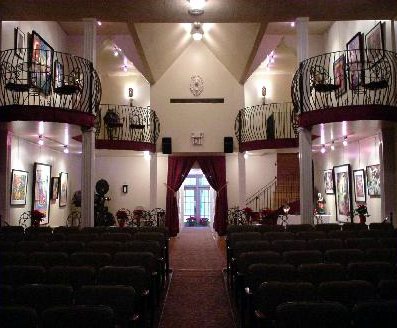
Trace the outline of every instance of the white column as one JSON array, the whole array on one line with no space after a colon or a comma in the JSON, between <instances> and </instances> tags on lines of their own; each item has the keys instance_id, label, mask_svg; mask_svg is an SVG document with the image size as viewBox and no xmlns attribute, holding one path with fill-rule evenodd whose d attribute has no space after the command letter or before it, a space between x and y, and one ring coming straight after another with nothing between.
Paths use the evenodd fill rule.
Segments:
<instances>
[{"instance_id":1,"label":"white column","mask_svg":"<svg viewBox=\"0 0 397 328\"><path fill-rule=\"evenodd\" d=\"M82 222L82 226L94 226L94 197L95 191L94 187L95 181L95 128L82 128L82 179L81 183L82 197L82 208L81 206ZM83 19L84 25L84 33L83 56L92 62L95 69L96 63L96 19L89 18Z\"/></svg>"},{"instance_id":2,"label":"white column","mask_svg":"<svg viewBox=\"0 0 397 328\"><path fill-rule=\"evenodd\" d=\"M15 221L11 222L10 213L10 193L11 165L11 140L12 136L7 127L7 123L0 123L0 184L2 187L2 192L0 192L0 206L1 224L4 225L4 222L15 224Z\"/></svg>"},{"instance_id":3,"label":"white column","mask_svg":"<svg viewBox=\"0 0 397 328\"><path fill-rule=\"evenodd\" d=\"M381 219L386 218L392 211L394 219L396 216L396 204L395 200L397 195L395 185L396 187L396 173L395 146L394 129L389 129L387 130L383 130L378 133L379 141L380 174L381 198Z\"/></svg>"},{"instance_id":4,"label":"white column","mask_svg":"<svg viewBox=\"0 0 397 328\"><path fill-rule=\"evenodd\" d=\"M239 193L239 205L240 209L241 209L245 208L246 204L246 174L245 161L244 154L240 152L238 152L238 173Z\"/></svg>"},{"instance_id":5,"label":"white column","mask_svg":"<svg viewBox=\"0 0 397 328\"><path fill-rule=\"evenodd\" d=\"M301 223L309 224L313 224L313 199L312 164L312 138L311 131L304 128L299 128L299 155L300 177L300 201ZM295 24L297 36L297 53L298 65L304 60L308 58L309 46L309 38L308 29L309 17L300 17L296 19Z\"/></svg>"},{"instance_id":6,"label":"white column","mask_svg":"<svg viewBox=\"0 0 397 328\"><path fill-rule=\"evenodd\" d=\"M397 50L396 42L397 43L396 27L397 29L396 24L397 17L395 17L395 18L391 20L391 25L390 23L391 29L390 27L391 43L391 51L396 52Z\"/></svg>"},{"instance_id":7,"label":"white column","mask_svg":"<svg viewBox=\"0 0 397 328\"><path fill-rule=\"evenodd\" d=\"M82 222L82 226L94 226L94 207L95 181L94 183L95 175L95 128L87 128L89 129L82 128L82 146L83 150L82 155L82 179L81 183L82 187L82 201L81 208Z\"/></svg>"},{"instance_id":8,"label":"white column","mask_svg":"<svg viewBox=\"0 0 397 328\"><path fill-rule=\"evenodd\" d=\"M151 153L150 162L150 202L149 206L151 210L157 207L157 154L155 153Z\"/></svg>"},{"instance_id":9,"label":"white column","mask_svg":"<svg viewBox=\"0 0 397 328\"><path fill-rule=\"evenodd\" d=\"M299 156L300 178L300 204L301 224L313 224L313 193L312 170L312 136L311 131L301 127L298 129L299 133Z\"/></svg>"}]
</instances>

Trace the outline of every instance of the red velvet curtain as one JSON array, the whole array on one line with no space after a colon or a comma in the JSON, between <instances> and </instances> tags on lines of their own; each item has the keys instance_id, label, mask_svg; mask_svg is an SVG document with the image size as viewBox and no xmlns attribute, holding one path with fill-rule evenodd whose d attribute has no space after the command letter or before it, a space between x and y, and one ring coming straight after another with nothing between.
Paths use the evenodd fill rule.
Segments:
<instances>
[{"instance_id":1,"label":"red velvet curtain","mask_svg":"<svg viewBox=\"0 0 397 328\"><path fill-rule=\"evenodd\" d=\"M217 192L215 209L214 226L215 231L220 235L224 235L226 231L227 213L227 198L225 156L189 157L179 156L169 156L168 161L167 190L166 201L166 225L169 229L170 236L176 236L179 231L179 222L177 201L176 194L193 165L197 160L211 187Z\"/></svg>"},{"instance_id":2,"label":"red velvet curtain","mask_svg":"<svg viewBox=\"0 0 397 328\"><path fill-rule=\"evenodd\" d=\"M227 203L226 169L225 158L224 156L210 156L206 157L198 157L197 160L203 172L212 188L217 192L215 208L214 224L214 228L216 232L220 235L224 235L226 233L228 204Z\"/></svg>"},{"instance_id":3,"label":"red velvet curtain","mask_svg":"<svg viewBox=\"0 0 397 328\"><path fill-rule=\"evenodd\" d=\"M188 174L193 165L197 158L194 157L174 157L170 156L168 159L167 189L166 200L166 212L165 223L169 230L170 236L176 236L179 231L179 224L178 209L177 202L176 193L182 184L185 178Z\"/></svg>"}]
</instances>

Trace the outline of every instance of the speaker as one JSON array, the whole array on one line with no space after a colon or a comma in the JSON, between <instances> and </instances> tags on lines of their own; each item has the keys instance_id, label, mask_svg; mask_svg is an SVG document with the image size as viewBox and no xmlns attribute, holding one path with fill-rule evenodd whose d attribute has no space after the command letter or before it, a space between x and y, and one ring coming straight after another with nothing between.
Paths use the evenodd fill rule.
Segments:
<instances>
[{"instance_id":1,"label":"speaker","mask_svg":"<svg viewBox=\"0 0 397 328\"><path fill-rule=\"evenodd\" d=\"M172 141L171 137L163 137L162 140L162 153L165 154L172 154Z\"/></svg>"},{"instance_id":2,"label":"speaker","mask_svg":"<svg viewBox=\"0 0 397 328\"><path fill-rule=\"evenodd\" d=\"M224 153L233 153L233 137L224 137Z\"/></svg>"}]
</instances>

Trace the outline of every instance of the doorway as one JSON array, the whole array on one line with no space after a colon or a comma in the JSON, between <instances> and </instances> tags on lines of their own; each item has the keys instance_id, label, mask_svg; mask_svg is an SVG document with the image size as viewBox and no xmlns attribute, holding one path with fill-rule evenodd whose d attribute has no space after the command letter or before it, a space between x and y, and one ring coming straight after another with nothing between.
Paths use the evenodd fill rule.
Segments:
<instances>
[{"instance_id":1,"label":"doorway","mask_svg":"<svg viewBox=\"0 0 397 328\"><path fill-rule=\"evenodd\" d=\"M210 222L213 222L214 208L214 199L215 194L214 191L209 184L205 176L200 169L192 169L189 173L180 189L180 201L181 207L180 220L181 225L187 227L202 227L211 226Z\"/></svg>"}]
</instances>

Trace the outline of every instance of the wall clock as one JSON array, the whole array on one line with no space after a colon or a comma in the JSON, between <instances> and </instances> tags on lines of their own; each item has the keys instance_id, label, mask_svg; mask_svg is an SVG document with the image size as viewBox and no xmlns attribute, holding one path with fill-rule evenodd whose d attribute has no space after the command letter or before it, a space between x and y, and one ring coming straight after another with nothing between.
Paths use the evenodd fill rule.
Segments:
<instances>
[{"instance_id":1,"label":"wall clock","mask_svg":"<svg viewBox=\"0 0 397 328\"><path fill-rule=\"evenodd\" d=\"M204 82L202 78L199 75L195 75L191 77L190 90L193 95L197 97L198 96L203 92L204 86Z\"/></svg>"}]
</instances>

